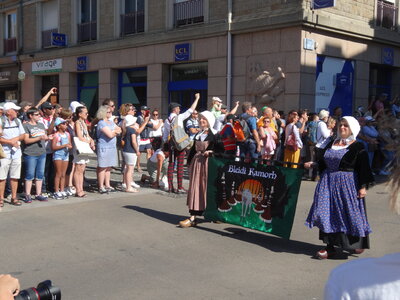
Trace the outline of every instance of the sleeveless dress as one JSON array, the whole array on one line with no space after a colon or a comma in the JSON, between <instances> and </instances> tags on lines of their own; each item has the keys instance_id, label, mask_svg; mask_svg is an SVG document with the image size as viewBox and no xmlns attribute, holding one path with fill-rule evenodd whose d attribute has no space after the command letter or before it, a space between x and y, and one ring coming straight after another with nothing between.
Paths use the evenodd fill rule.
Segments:
<instances>
[{"instance_id":1,"label":"sleeveless dress","mask_svg":"<svg viewBox=\"0 0 400 300\"><path fill-rule=\"evenodd\" d=\"M312 206L305 224L310 228L317 227L320 229L320 239L346 248L368 248L368 241L362 239L368 237L371 231L367 218L364 199L358 198L357 181L355 172L349 171L338 171L342 157L347 153L348 149L344 148L339 150L329 149L325 152L324 158L327 168L321 175L321 179L317 185Z\"/></svg>"}]
</instances>

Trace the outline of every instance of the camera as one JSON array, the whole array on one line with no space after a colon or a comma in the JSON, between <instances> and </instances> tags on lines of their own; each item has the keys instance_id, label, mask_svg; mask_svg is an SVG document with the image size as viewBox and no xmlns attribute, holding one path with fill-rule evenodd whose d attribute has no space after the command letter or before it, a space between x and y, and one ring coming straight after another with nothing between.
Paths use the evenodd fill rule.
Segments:
<instances>
[{"instance_id":1,"label":"camera","mask_svg":"<svg viewBox=\"0 0 400 300\"><path fill-rule=\"evenodd\" d=\"M61 298L61 292L60 288L53 286L51 281L49 279L38 284L37 288L32 287L21 291L18 295L13 298L16 300L60 300Z\"/></svg>"}]
</instances>

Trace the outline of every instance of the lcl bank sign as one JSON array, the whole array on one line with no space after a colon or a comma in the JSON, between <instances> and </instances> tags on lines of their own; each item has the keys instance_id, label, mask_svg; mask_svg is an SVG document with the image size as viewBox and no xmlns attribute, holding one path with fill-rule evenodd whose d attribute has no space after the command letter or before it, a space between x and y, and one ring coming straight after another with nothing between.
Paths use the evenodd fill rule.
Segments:
<instances>
[{"instance_id":1,"label":"lcl bank sign","mask_svg":"<svg viewBox=\"0 0 400 300\"><path fill-rule=\"evenodd\" d=\"M184 44L179 44L175 45L175 62L189 61L190 60L191 52L191 48L190 43L186 43Z\"/></svg>"}]
</instances>

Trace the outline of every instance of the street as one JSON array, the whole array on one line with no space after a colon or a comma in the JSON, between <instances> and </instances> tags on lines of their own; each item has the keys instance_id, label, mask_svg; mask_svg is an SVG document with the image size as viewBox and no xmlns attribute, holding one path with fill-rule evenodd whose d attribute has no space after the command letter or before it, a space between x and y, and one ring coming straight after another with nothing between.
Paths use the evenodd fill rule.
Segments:
<instances>
[{"instance_id":1,"label":"street","mask_svg":"<svg viewBox=\"0 0 400 300\"><path fill-rule=\"evenodd\" d=\"M18 207L5 206L0 214L1 238L0 273L9 273L20 279L22 289L34 286L48 278L61 289L63 299L322 299L324 285L331 269L340 264L363 257L375 257L399 251L400 230L400 217L389 212L385 184L380 184L371 189L367 197L367 208L372 229L370 250L359 256L353 255L346 259L320 261L312 258L313 254L322 247L318 237L318 229L309 230L303 224L311 204L316 182L303 181L298 201L296 216L290 241L267 234L227 224L217 224L204 221L195 228L184 229L176 227L177 223L188 215L185 196L173 196L148 188L142 188L138 194L116 193L105 195L94 193L83 199L73 197L67 200L51 200L46 203L35 202Z\"/></svg>"}]
</instances>

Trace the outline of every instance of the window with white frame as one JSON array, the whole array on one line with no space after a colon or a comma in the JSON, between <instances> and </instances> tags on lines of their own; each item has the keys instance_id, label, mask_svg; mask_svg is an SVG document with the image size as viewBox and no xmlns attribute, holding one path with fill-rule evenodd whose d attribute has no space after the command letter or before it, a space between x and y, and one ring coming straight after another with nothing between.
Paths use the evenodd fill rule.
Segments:
<instances>
[{"instance_id":1,"label":"window with white frame","mask_svg":"<svg viewBox=\"0 0 400 300\"><path fill-rule=\"evenodd\" d=\"M121 6L122 10L121 19L121 36L125 35L137 33L144 32L145 16L145 0L121 0Z\"/></svg>"},{"instance_id":2,"label":"window with white frame","mask_svg":"<svg viewBox=\"0 0 400 300\"><path fill-rule=\"evenodd\" d=\"M6 13L5 18L5 24L4 29L5 27L4 38L5 36L4 43L4 51L5 53L9 53L16 52L17 50L17 15L16 11L12 11L14 12L10 12Z\"/></svg>"},{"instance_id":3,"label":"window with white frame","mask_svg":"<svg viewBox=\"0 0 400 300\"><path fill-rule=\"evenodd\" d=\"M80 22L78 25L78 41L83 42L95 40L97 39L97 0L80 0L79 11L80 18Z\"/></svg>"},{"instance_id":4,"label":"window with white frame","mask_svg":"<svg viewBox=\"0 0 400 300\"><path fill-rule=\"evenodd\" d=\"M42 48L50 47L51 45L52 34L53 32L57 33L58 31L59 16L58 5L58 0L52 0L48 1L42 2Z\"/></svg>"}]
</instances>

